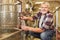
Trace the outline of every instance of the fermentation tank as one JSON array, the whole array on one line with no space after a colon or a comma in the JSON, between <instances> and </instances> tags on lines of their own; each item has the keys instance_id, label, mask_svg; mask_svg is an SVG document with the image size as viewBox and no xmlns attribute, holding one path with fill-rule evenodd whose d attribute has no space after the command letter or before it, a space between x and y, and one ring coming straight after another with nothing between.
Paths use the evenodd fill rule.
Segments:
<instances>
[{"instance_id":1,"label":"fermentation tank","mask_svg":"<svg viewBox=\"0 0 60 40\"><path fill-rule=\"evenodd\" d=\"M18 23L18 20L19 12L21 12L21 2L16 0L0 0L0 40L20 40L20 31L13 28L17 28L16 27Z\"/></svg>"}]
</instances>

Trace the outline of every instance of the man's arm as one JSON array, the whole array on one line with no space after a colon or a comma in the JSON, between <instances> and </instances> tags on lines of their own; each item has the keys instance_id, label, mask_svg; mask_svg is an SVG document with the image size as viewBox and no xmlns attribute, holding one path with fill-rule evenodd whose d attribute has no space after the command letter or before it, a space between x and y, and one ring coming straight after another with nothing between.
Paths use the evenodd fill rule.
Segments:
<instances>
[{"instance_id":1,"label":"man's arm","mask_svg":"<svg viewBox=\"0 0 60 40\"><path fill-rule=\"evenodd\" d=\"M31 27L27 30L35 32L40 33L44 31L44 29L38 28L33 28Z\"/></svg>"},{"instance_id":2,"label":"man's arm","mask_svg":"<svg viewBox=\"0 0 60 40\"><path fill-rule=\"evenodd\" d=\"M28 20L33 21L33 19L34 18L30 17L22 16L24 17L19 17L23 20Z\"/></svg>"},{"instance_id":3,"label":"man's arm","mask_svg":"<svg viewBox=\"0 0 60 40\"><path fill-rule=\"evenodd\" d=\"M27 26L22 26L22 28L21 26L22 30L26 31L30 31L40 33L44 31L44 29L39 28L35 28Z\"/></svg>"},{"instance_id":4,"label":"man's arm","mask_svg":"<svg viewBox=\"0 0 60 40\"><path fill-rule=\"evenodd\" d=\"M26 20L34 21L34 20L39 18L41 15L41 13L37 13L37 14L31 17L28 17L24 16L20 17L21 19Z\"/></svg>"}]
</instances>

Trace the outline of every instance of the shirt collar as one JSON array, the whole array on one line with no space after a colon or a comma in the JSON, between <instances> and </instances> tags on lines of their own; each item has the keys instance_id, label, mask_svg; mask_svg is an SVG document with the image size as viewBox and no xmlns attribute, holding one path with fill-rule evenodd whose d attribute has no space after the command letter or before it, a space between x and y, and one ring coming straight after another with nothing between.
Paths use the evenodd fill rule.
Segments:
<instances>
[{"instance_id":1,"label":"shirt collar","mask_svg":"<svg viewBox=\"0 0 60 40\"><path fill-rule=\"evenodd\" d=\"M51 12L49 12L48 10L48 12L43 15L45 15ZM41 13L40 11L41 15L43 14Z\"/></svg>"}]
</instances>

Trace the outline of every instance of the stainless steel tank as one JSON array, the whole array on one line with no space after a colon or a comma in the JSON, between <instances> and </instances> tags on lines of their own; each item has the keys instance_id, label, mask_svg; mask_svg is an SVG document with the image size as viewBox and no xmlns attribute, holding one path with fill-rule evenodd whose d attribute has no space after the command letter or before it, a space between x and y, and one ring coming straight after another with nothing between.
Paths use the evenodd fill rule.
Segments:
<instances>
[{"instance_id":1,"label":"stainless steel tank","mask_svg":"<svg viewBox=\"0 0 60 40\"><path fill-rule=\"evenodd\" d=\"M18 14L17 11L17 5L15 4L17 0L1 0L0 7L0 28L5 28L3 29L8 28L12 28L16 27L17 23Z\"/></svg>"},{"instance_id":2,"label":"stainless steel tank","mask_svg":"<svg viewBox=\"0 0 60 40\"><path fill-rule=\"evenodd\" d=\"M16 4L17 0L0 0L0 40L20 40L21 36L20 38L20 31L19 31L13 28L17 27L16 26L18 22L18 14L19 16L18 11L19 9L20 9L22 8L18 7L18 3L17 2ZM20 12L22 10L19 11Z\"/></svg>"}]
</instances>

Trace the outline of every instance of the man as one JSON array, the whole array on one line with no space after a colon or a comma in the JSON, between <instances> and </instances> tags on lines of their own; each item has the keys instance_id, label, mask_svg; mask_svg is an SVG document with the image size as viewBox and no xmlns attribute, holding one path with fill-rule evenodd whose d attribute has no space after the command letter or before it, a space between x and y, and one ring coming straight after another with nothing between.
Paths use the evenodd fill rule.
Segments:
<instances>
[{"instance_id":1,"label":"man","mask_svg":"<svg viewBox=\"0 0 60 40\"><path fill-rule=\"evenodd\" d=\"M53 18L53 14L50 12L49 11L50 6L49 3L45 2L44 1L41 5L41 9L39 13L36 13L38 14L32 17L28 17L24 16L20 18L23 20L27 20L34 21L36 19L40 20L38 22L38 28L36 28L25 26L22 25L21 28L22 30L27 31L31 31L33 36L40 38L42 40L52 40L52 38L54 31L54 25Z\"/></svg>"}]
</instances>

